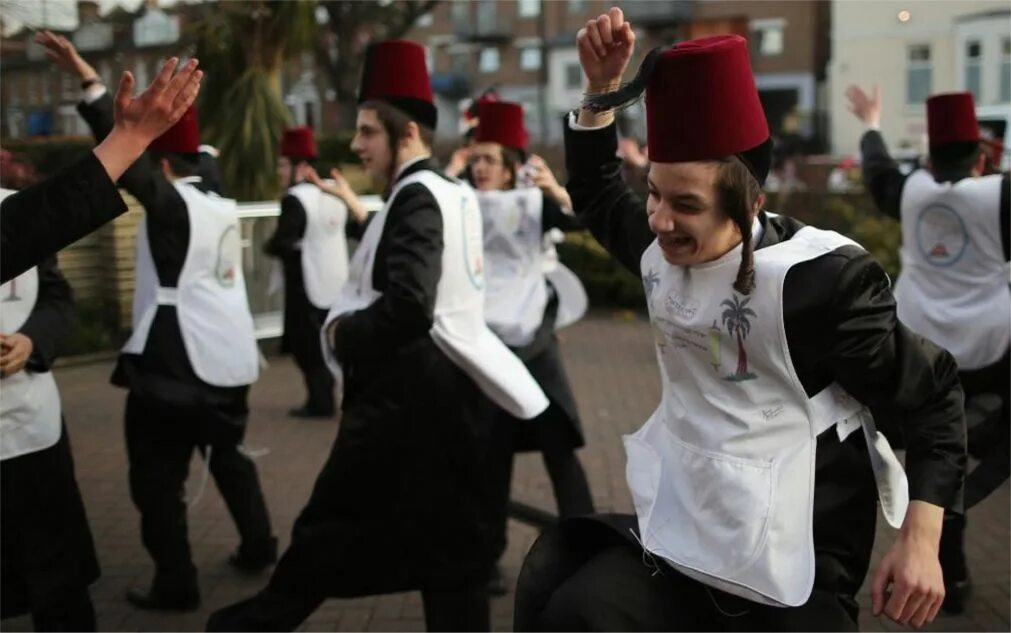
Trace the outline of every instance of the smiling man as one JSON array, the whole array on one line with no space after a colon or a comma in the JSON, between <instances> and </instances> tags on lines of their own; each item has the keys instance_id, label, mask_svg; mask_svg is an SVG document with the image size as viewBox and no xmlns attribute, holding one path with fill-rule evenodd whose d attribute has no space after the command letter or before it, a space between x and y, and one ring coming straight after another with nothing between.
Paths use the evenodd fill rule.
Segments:
<instances>
[{"instance_id":1,"label":"smiling man","mask_svg":"<svg viewBox=\"0 0 1011 633\"><path fill-rule=\"evenodd\" d=\"M636 513L572 519L545 533L530 551L520 576L515 621L518 630L856 630L858 609L855 595L869 567L879 497L887 521L902 532L873 574L873 610L917 627L934 618L944 593L937 553L943 508L960 509L965 457L961 393L952 356L909 331L898 321L887 275L861 247L845 237L765 212L762 187L771 159L770 135L751 71L746 41L737 35L704 38L650 51L632 82L618 88L634 44L634 33L617 8L588 23L578 36L579 56L591 88L578 117L570 116L566 131L569 189L577 214L618 261L643 278L661 376L662 396L654 415L635 433L625 437L627 484ZM650 190L645 205L621 180L613 111L646 92ZM875 418L900 422L907 447L906 474L875 425Z\"/></svg>"}]
</instances>

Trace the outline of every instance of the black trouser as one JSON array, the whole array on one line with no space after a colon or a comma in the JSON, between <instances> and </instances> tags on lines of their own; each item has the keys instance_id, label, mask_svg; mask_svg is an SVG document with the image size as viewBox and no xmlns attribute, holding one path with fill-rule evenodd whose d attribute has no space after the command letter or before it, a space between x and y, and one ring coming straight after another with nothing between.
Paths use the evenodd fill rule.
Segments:
<instances>
[{"instance_id":1,"label":"black trouser","mask_svg":"<svg viewBox=\"0 0 1011 633\"><path fill-rule=\"evenodd\" d=\"M126 407L126 435L131 496L141 515L142 542L156 564L155 582L170 590L176 586L186 589L195 588L196 576L187 535L187 509L184 499L184 487L193 450L197 448L209 463L209 469L236 525L244 552L254 556L259 549L271 546L271 527L254 462L238 449L244 435L248 411L244 403L230 407L179 406L130 392Z\"/></svg>"},{"instance_id":2,"label":"black trouser","mask_svg":"<svg viewBox=\"0 0 1011 633\"><path fill-rule=\"evenodd\" d=\"M252 598L217 611L211 615L206 627L208 631L294 631L325 601L325 596L319 593L311 594L303 591L286 594L269 587ZM466 587L453 589L423 589L421 592L424 610L427 631L490 631L490 619L489 602L486 587L478 583Z\"/></svg>"},{"instance_id":3,"label":"black trouser","mask_svg":"<svg viewBox=\"0 0 1011 633\"><path fill-rule=\"evenodd\" d=\"M2 554L0 558L0 617L7 618L30 612L36 631L96 631L95 615L87 587L100 575L90 530L76 479L66 426L55 446L0 462L0 498L2 502Z\"/></svg>"},{"instance_id":4,"label":"black trouser","mask_svg":"<svg viewBox=\"0 0 1011 633\"><path fill-rule=\"evenodd\" d=\"M302 373L308 396L305 405L305 409L311 412L321 414L334 414L336 410L334 391L335 382L332 374L321 358L319 351L314 355L302 351L294 353L296 363Z\"/></svg>"},{"instance_id":5,"label":"black trouser","mask_svg":"<svg viewBox=\"0 0 1011 633\"><path fill-rule=\"evenodd\" d=\"M653 561L657 567L647 565L642 549L630 543L615 545L599 551L555 589L543 610L534 620L534 631L688 631L717 630L739 631L857 631L857 604L853 596L815 589L807 603L799 607L783 608L762 605L710 588L675 571L661 562Z\"/></svg>"},{"instance_id":6,"label":"black trouser","mask_svg":"<svg viewBox=\"0 0 1011 633\"><path fill-rule=\"evenodd\" d=\"M966 483L966 512L970 503L978 502L984 494L976 491L972 484L984 478L997 482L1007 478L1008 450L1008 427L1011 422L1011 396L1008 392L1011 381L1011 357L1007 351L1002 359L982 369L960 371L959 376L967 400L983 394L993 394L1001 397L1002 405L998 423L1000 427L993 430L994 442L989 454L983 455L984 470L998 470L1002 473L990 473L985 477L970 475ZM939 558L947 585L967 578L968 571L964 550L964 535L967 521L964 515L946 511L944 519L939 551ZM980 486L989 489L994 485L981 481Z\"/></svg>"},{"instance_id":7,"label":"black trouser","mask_svg":"<svg viewBox=\"0 0 1011 633\"><path fill-rule=\"evenodd\" d=\"M594 505L585 472L573 448L564 446L549 446L540 451L552 485L560 519L594 513ZM494 549L496 560L502 556L507 545L508 506L514 462L514 456L512 436L517 422L502 411L493 432L492 457L489 461L494 498L492 512L492 524L495 530Z\"/></svg>"}]
</instances>

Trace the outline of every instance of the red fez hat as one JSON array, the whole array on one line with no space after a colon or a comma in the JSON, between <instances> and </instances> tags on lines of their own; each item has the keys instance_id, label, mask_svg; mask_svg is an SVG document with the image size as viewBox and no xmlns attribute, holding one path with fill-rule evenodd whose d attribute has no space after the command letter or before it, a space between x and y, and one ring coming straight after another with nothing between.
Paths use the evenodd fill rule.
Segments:
<instances>
[{"instance_id":1,"label":"red fez hat","mask_svg":"<svg viewBox=\"0 0 1011 633\"><path fill-rule=\"evenodd\" d=\"M763 146L771 137L751 69L746 40L738 35L721 35L682 42L661 52L646 84L646 103L648 152L651 162L684 162L716 159L739 154L759 181L763 182L769 166L753 165L746 152Z\"/></svg>"},{"instance_id":2,"label":"red fez hat","mask_svg":"<svg viewBox=\"0 0 1011 633\"><path fill-rule=\"evenodd\" d=\"M434 129L437 122L437 114L425 59L425 49L415 42L403 40L389 40L369 45L366 52L358 100L359 104L371 100L382 100L405 112L419 123Z\"/></svg>"},{"instance_id":3,"label":"red fez hat","mask_svg":"<svg viewBox=\"0 0 1011 633\"><path fill-rule=\"evenodd\" d=\"M488 101L479 103L477 111L478 123L475 139L476 142L491 142L515 149L525 150L528 144L528 134L524 124L524 113L521 104L501 101Z\"/></svg>"},{"instance_id":4,"label":"red fez hat","mask_svg":"<svg viewBox=\"0 0 1011 633\"><path fill-rule=\"evenodd\" d=\"M926 105L929 144L931 148L957 142L972 142L980 140L979 126L976 117L972 92L960 92L934 95L928 98Z\"/></svg>"},{"instance_id":5,"label":"red fez hat","mask_svg":"<svg viewBox=\"0 0 1011 633\"><path fill-rule=\"evenodd\" d=\"M162 152L186 154L194 154L199 152L199 127L197 114L195 106L191 106L180 120L150 144L149 149Z\"/></svg>"},{"instance_id":6,"label":"red fez hat","mask_svg":"<svg viewBox=\"0 0 1011 633\"><path fill-rule=\"evenodd\" d=\"M284 157L306 159L314 159L318 157L318 153L312 129L306 126L286 129L283 134L280 146L280 154Z\"/></svg>"}]
</instances>

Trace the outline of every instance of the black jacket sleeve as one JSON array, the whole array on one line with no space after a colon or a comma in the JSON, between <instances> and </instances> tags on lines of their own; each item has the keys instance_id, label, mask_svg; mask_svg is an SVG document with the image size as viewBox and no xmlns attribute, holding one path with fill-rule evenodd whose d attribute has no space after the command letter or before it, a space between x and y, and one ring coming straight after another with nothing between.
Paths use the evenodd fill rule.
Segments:
<instances>
[{"instance_id":1,"label":"black jacket sleeve","mask_svg":"<svg viewBox=\"0 0 1011 633\"><path fill-rule=\"evenodd\" d=\"M302 204L294 195L288 194L281 199L280 208L280 214L274 234L264 245L264 253L276 257L282 257L291 253L296 250L296 245L304 236L306 228L307 218L305 210Z\"/></svg>"},{"instance_id":2,"label":"black jacket sleeve","mask_svg":"<svg viewBox=\"0 0 1011 633\"><path fill-rule=\"evenodd\" d=\"M89 154L46 180L7 197L0 206L0 283L8 281L111 220L125 212L127 208L113 182L94 153Z\"/></svg>"},{"instance_id":3,"label":"black jacket sleeve","mask_svg":"<svg viewBox=\"0 0 1011 633\"><path fill-rule=\"evenodd\" d=\"M567 187L577 216L601 244L623 265L635 274L640 276L640 262L642 254L655 238L649 227L643 202L621 178L621 161L617 156L617 133L615 124L598 130L575 131L570 128L566 117L565 134L566 165L569 176Z\"/></svg>"},{"instance_id":4,"label":"black jacket sleeve","mask_svg":"<svg viewBox=\"0 0 1011 633\"><path fill-rule=\"evenodd\" d=\"M138 200L144 208L149 222L167 228L177 228L188 227L188 217L184 201L146 151L120 178L118 184L125 189ZM78 111L88 124L99 144L111 131L114 123L112 96L107 92L92 103L79 102L77 107Z\"/></svg>"},{"instance_id":5,"label":"black jacket sleeve","mask_svg":"<svg viewBox=\"0 0 1011 633\"><path fill-rule=\"evenodd\" d=\"M58 269L55 257L50 257L38 265L39 284L36 305L19 332L32 340L33 351L27 362L27 368L35 372L48 371L55 359L59 343L70 331L73 320L74 306L72 288Z\"/></svg>"},{"instance_id":6,"label":"black jacket sleeve","mask_svg":"<svg viewBox=\"0 0 1011 633\"><path fill-rule=\"evenodd\" d=\"M547 195L543 195L542 214L542 231L546 232L552 229L556 228L566 232L580 231L586 228L578 217L564 212L561 207L554 199Z\"/></svg>"},{"instance_id":7,"label":"black jacket sleeve","mask_svg":"<svg viewBox=\"0 0 1011 633\"><path fill-rule=\"evenodd\" d=\"M376 251L373 281L377 289L383 292L382 296L368 307L340 319L334 337L335 354L342 363L354 364L368 358L384 358L402 346L428 333L434 323L434 309L437 287L442 274L443 224L440 208L429 190L419 183L403 187L391 207Z\"/></svg>"},{"instance_id":8,"label":"black jacket sleeve","mask_svg":"<svg viewBox=\"0 0 1011 633\"><path fill-rule=\"evenodd\" d=\"M856 248L837 251L829 256L829 265L822 267L822 283L836 289L828 312L832 335L824 349L823 362L827 364L834 379L855 398L867 405L881 426L892 424L900 428L906 449L906 470L909 482L910 497L961 512L963 482L967 460L962 390L958 379L956 362L949 353L907 329L896 317L896 307L887 275L871 255Z\"/></svg>"},{"instance_id":9,"label":"black jacket sleeve","mask_svg":"<svg viewBox=\"0 0 1011 633\"><path fill-rule=\"evenodd\" d=\"M376 214L376 212L367 212L366 217L360 222L355 221L349 212L345 227L345 236L350 239L361 240L368 226Z\"/></svg>"},{"instance_id":10,"label":"black jacket sleeve","mask_svg":"<svg viewBox=\"0 0 1011 633\"><path fill-rule=\"evenodd\" d=\"M1011 262L1011 174L1005 173L1002 178L1001 186L999 215L1003 253L1005 261Z\"/></svg>"},{"instance_id":11,"label":"black jacket sleeve","mask_svg":"<svg viewBox=\"0 0 1011 633\"><path fill-rule=\"evenodd\" d=\"M900 206L902 191L907 177L900 172L898 165L891 157L881 133L876 130L868 130L861 139L860 145L863 179L878 209L883 213L895 219L900 219Z\"/></svg>"}]
</instances>

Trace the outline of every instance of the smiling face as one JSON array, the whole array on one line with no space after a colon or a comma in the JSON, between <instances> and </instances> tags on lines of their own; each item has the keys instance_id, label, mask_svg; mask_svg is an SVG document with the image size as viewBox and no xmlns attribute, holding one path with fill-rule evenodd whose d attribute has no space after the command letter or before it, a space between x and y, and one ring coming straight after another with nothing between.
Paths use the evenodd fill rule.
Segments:
<instances>
[{"instance_id":1,"label":"smiling face","mask_svg":"<svg viewBox=\"0 0 1011 633\"><path fill-rule=\"evenodd\" d=\"M364 168L373 179L381 181L389 176L394 159L390 144L389 134L380 120L376 111L371 109L360 108L357 115L356 132L351 144L351 149L361 160Z\"/></svg>"},{"instance_id":2,"label":"smiling face","mask_svg":"<svg viewBox=\"0 0 1011 633\"><path fill-rule=\"evenodd\" d=\"M651 163L648 177L649 191L647 210L649 226L657 236L659 245L667 262L679 266L689 266L718 259L741 242L741 234L737 225L721 207L717 187L721 164L715 161L674 163Z\"/></svg>"}]
</instances>

